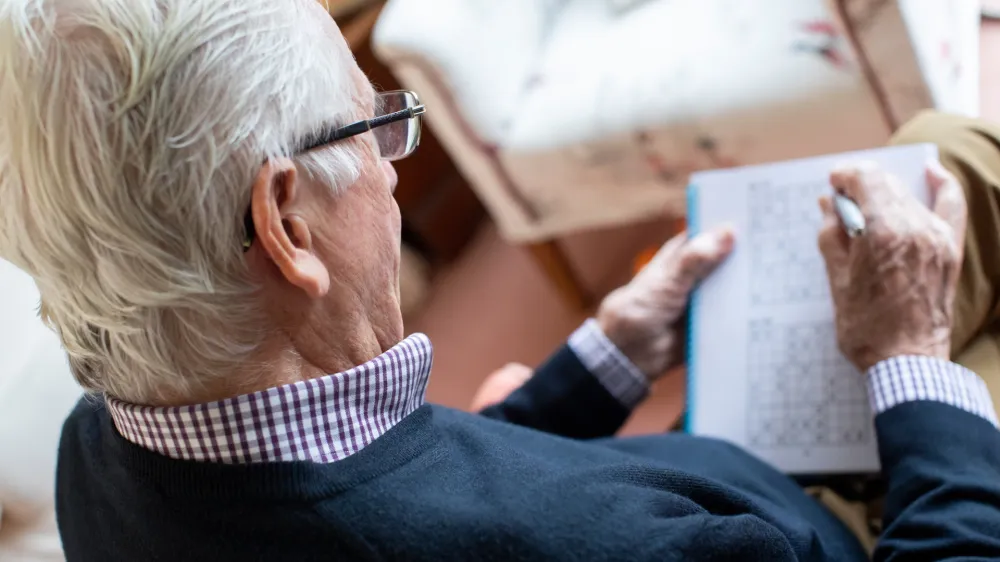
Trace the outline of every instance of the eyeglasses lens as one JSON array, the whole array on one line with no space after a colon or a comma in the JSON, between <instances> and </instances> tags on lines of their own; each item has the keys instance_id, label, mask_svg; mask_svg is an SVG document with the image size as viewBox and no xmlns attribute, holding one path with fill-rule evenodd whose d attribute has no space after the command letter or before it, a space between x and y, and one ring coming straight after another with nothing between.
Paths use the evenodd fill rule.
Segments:
<instances>
[{"instance_id":1,"label":"eyeglasses lens","mask_svg":"<svg viewBox=\"0 0 1000 562\"><path fill-rule=\"evenodd\" d=\"M402 120L372 129L377 140L382 158L389 161L398 160L410 155L417 148L420 138L420 117ZM419 101L411 92L386 92L379 95L379 107L378 116L389 114L419 105Z\"/></svg>"}]
</instances>

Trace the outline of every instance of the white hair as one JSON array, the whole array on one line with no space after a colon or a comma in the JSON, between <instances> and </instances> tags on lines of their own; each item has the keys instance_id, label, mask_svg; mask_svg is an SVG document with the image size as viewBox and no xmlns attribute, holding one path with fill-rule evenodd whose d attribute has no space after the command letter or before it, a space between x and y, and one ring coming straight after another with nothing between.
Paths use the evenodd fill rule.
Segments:
<instances>
[{"instance_id":1,"label":"white hair","mask_svg":"<svg viewBox=\"0 0 1000 562\"><path fill-rule=\"evenodd\" d=\"M346 46L333 44L305 0L0 0L0 254L34 276L41 295L43 316L62 338L76 377L85 388L137 403L150 403L184 395L227 375L253 353L264 337L263 318L242 250L243 222L255 176L265 158L292 155L297 139L313 134L320 127L353 119L360 93ZM306 172L336 189L352 184L360 174L361 156L350 143L338 143L296 160Z\"/></svg>"}]
</instances>

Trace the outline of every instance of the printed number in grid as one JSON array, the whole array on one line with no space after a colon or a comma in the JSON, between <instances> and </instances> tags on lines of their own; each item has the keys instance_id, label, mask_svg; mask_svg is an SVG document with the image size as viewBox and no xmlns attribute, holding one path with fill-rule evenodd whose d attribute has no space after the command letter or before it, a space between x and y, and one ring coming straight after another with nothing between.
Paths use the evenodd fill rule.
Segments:
<instances>
[{"instance_id":1,"label":"printed number in grid","mask_svg":"<svg viewBox=\"0 0 1000 562\"><path fill-rule=\"evenodd\" d=\"M775 185L765 181L750 185L750 223L749 234L751 261L750 303L759 306L828 301L829 290L825 274L825 268L817 248L817 235L822 221L817 202L818 197L829 190L829 186L822 182L803 184Z\"/></svg>"},{"instance_id":2,"label":"printed number in grid","mask_svg":"<svg viewBox=\"0 0 1000 562\"><path fill-rule=\"evenodd\" d=\"M750 325L748 355L750 389L747 394L747 433L751 445L767 448L852 445L868 441L871 437L871 427L863 381L837 350L833 326L828 323L802 323L786 324L768 320L753 320Z\"/></svg>"}]
</instances>

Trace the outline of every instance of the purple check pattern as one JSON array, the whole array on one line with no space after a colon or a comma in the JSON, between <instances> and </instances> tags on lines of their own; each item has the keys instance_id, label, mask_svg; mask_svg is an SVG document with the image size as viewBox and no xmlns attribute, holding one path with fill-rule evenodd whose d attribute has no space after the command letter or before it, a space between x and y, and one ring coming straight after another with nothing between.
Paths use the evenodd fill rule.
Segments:
<instances>
[{"instance_id":1,"label":"purple check pattern","mask_svg":"<svg viewBox=\"0 0 1000 562\"><path fill-rule=\"evenodd\" d=\"M594 375L606 390L628 409L635 408L649 393L649 382L645 375L618 348L604 333L597 321L591 317L569 337L568 344L582 364Z\"/></svg>"},{"instance_id":2,"label":"purple check pattern","mask_svg":"<svg viewBox=\"0 0 1000 562\"><path fill-rule=\"evenodd\" d=\"M253 463L291 461L334 462L354 454L383 434L407 415L423 404L433 356L431 343L425 335L415 333L372 361L343 372L204 404L174 407L153 407L132 405L107 397L107 405L116 427L128 441L172 458L227 463Z\"/></svg>"},{"instance_id":3,"label":"purple check pattern","mask_svg":"<svg viewBox=\"0 0 1000 562\"><path fill-rule=\"evenodd\" d=\"M947 360L925 356L898 356L878 363L868 370L867 377L868 394L872 410L876 415L902 403L917 401L936 401L956 407L983 418L997 427L998 423L993 402L987 386L981 378L973 372Z\"/></svg>"},{"instance_id":4,"label":"purple check pattern","mask_svg":"<svg viewBox=\"0 0 1000 562\"><path fill-rule=\"evenodd\" d=\"M372 361L344 372L204 404L174 407L154 407L133 405L108 397L106 401L116 428L130 442L172 458L223 463L253 463L291 461L334 462L352 455L376 439L423 403L431 368L433 352L430 341L422 334L415 334ZM568 344L584 365L612 395L630 409L648 394L648 384L642 374L603 333L595 320L588 320L570 338Z\"/></svg>"},{"instance_id":5,"label":"purple check pattern","mask_svg":"<svg viewBox=\"0 0 1000 562\"><path fill-rule=\"evenodd\" d=\"M416 333L369 362L344 372L204 404L174 407L152 407L129 404L107 397L106 402L116 428L128 441L169 457L188 460L228 463L254 463L291 461L334 462L358 452L423 404L434 353L428 337ZM997 419L987 386L976 374L953 363L929 357L903 356L886 360L872 367L867 374L868 390L873 412L881 413L901 403L920 400L940 401L982 417L997 426ZM571 335L568 344L584 366L625 406L632 409L650 392L646 376L606 337L596 320L590 319Z\"/></svg>"}]
</instances>

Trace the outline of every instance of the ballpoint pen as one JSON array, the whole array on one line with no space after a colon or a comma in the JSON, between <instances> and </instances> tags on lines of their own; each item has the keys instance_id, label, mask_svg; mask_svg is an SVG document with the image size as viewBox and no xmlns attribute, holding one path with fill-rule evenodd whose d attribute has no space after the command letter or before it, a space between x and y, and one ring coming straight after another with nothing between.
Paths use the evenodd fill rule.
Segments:
<instances>
[{"instance_id":1,"label":"ballpoint pen","mask_svg":"<svg viewBox=\"0 0 1000 562\"><path fill-rule=\"evenodd\" d=\"M865 231L866 225L865 217L856 203L846 196L838 192L834 192L833 198L834 208L840 219L848 236L852 238L862 235Z\"/></svg>"}]
</instances>

